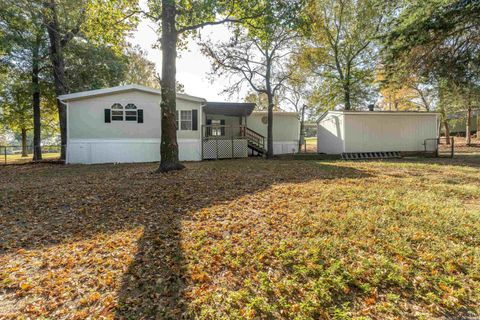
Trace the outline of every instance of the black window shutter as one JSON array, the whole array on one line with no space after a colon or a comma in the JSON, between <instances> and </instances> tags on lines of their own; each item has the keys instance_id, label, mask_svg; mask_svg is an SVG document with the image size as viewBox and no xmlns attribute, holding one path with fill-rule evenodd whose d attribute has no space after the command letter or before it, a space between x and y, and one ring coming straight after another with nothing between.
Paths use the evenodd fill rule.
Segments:
<instances>
[{"instance_id":1,"label":"black window shutter","mask_svg":"<svg viewBox=\"0 0 480 320\"><path fill-rule=\"evenodd\" d=\"M198 129L198 110L192 110L192 129L193 131L197 131Z\"/></svg>"},{"instance_id":2,"label":"black window shutter","mask_svg":"<svg viewBox=\"0 0 480 320\"><path fill-rule=\"evenodd\" d=\"M175 113L176 119L176 129L178 132L180 125L179 112L180 111L176 110L176 115Z\"/></svg>"},{"instance_id":3,"label":"black window shutter","mask_svg":"<svg viewBox=\"0 0 480 320\"><path fill-rule=\"evenodd\" d=\"M221 129L221 136L225 136L225 120L223 119L221 120L220 121L220 125L222 126Z\"/></svg>"},{"instance_id":4,"label":"black window shutter","mask_svg":"<svg viewBox=\"0 0 480 320\"><path fill-rule=\"evenodd\" d=\"M138 123L142 123L144 122L143 119L143 109L138 109L137 112L137 121Z\"/></svg>"},{"instance_id":5,"label":"black window shutter","mask_svg":"<svg viewBox=\"0 0 480 320\"><path fill-rule=\"evenodd\" d=\"M109 109L104 109L104 115L105 123L111 123L111 110Z\"/></svg>"}]
</instances>

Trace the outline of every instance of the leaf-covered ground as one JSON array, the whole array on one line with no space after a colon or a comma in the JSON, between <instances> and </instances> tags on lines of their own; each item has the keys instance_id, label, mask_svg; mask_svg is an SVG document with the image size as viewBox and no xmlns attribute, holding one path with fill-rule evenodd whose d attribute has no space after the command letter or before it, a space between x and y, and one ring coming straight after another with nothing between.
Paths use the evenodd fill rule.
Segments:
<instances>
[{"instance_id":1,"label":"leaf-covered ground","mask_svg":"<svg viewBox=\"0 0 480 320\"><path fill-rule=\"evenodd\" d=\"M467 158L373 162L228 160L187 164L187 170L163 175L154 174L155 164L74 166L46 164L0 167L0 319L32 318L67 319L102 318L139 319L176 319L181 318L214 319L349 319L445 318L474 317L480 314L480 157L471 155Z\"/></svg>"}]
</instances>

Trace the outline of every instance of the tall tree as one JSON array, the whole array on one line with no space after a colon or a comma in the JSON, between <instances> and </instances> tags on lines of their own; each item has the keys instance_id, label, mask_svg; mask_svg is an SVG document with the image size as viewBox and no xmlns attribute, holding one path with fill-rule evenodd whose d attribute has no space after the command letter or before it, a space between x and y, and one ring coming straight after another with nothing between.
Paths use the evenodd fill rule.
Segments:
<instances>
[{"instance_id":1,"label":"tall tree","mask_svg":"<svg viewBox=\"0 0 480 320\"><path fill-rule=\"evenodd\" d=\"M260 111L267 111L268 109L268 96L264 93L259 93L255 91L253 91L249 93L244 97L244 101L247 103L254 103L255 105L255 110ZM276 97L275 95L274 107L274 111L280 111L279 100L278 94Z\"/></svg>"},{"instance_id":2,"label":"tall tree","mask_svg":"<svg viewBox=\"0 0 480 320\"><path fill-rule=\"evenodd\" d=\"M295 40L298 36L295 28L301 26L297 14L303 3L302 1L267 1L264 8L264 15L253 22L242 25L237 25L233 31L233 35L227 42L215 43L206 40L202 45L202 50L212 61L213 73L220 76L229 76L234 80L227 89L228 92L238 92L246 85L257 93L266 95L268 103L267 142L267 158L273 158L273 114L276 96L283 87L293 72L288 63L291 57L295 52Z\"/></svg>"},{"instance_id":3,"label":"tall tree","mask_svg":"<svg viewBox=\"0 0 480 320\"><path fill-rule=\"evenodd\" d=\"M28 74L20 72L21 70L11 68L6 81L1 84L0 90L0 94L1 122L5 124L11 131L22 134L21 135L22 157L28 157L27 133L33 128L33 111L31 107L31 87L29 84Z\"/></svg>"},{"instance_id":4,"label":"tall tree","mask_svg":"<svg viewBox=\"0 0 480 320\"><path fill-rule=\"evenodd\" d=\"M313 73L317 79L317 94L319 102L323 104L326 110L342 105L345 111L357 107L369 99L373 89L373 83L378 51L376 40L382 29L388 6L388 1L372 0L313 0L305 9L311 23L308 35L303 47L302 65L305 70Z\"/></svg>"},{"instance_id":5,"label":"tall tree","mask_svg":"<svg viewBox=\"0 0 480 320\"><path fill-rule=\"evenodd\" d=\"M385 48L384 63L392 75L400 69L409 70L414 70L422 76L435 79L438 84L442 84L442 91L446 86L452 92L457 104L462 104L466 113L471 115L472 103L480 88L480 40L478 36L480 32L480 2L469 0L427 0L423 1L406 1L398 17L391 26L390 31L385 39ZM467 143L470 143L470 133L467 129L466 136ZM467 125L471 122L467 115ZM448 114L451 110L445 110Z\"/></svg>"},{"instance_id":6,"label":"tall tree","mask_svg":"<svg viewBox=\"0 0 480 320\"><path fill-rule=\"evenodd\" d=\"M311 97L311 88L308 84L309 80L307 74L302 73L301 69L295 68L293 75L289 80L283 94L283 100L287 102L291 107L298 114L298 118L300 122L300 138L298 148L299 152L301 150L302 144L305 140L305 116L309 117L314 109L309 102L309 98Z\"/></svg>"},{"instance_id":7,"label":"tall tree","mask_svg":"<svg viewBox=\"0 0 480 320\"><path fill-rule=\"evenodd\" d=\"M0 13L3 23L0 24L0 29L3 29L1 40L5 45L6 51L2 59L5 64L19 68L25 73L27 69L30 74L31 81L28 85L32 95L31 99L33 111L34 123L33 128L34 134L33 143L34 145L33 160L41 160L41 142L40 89L41 73L45 67L46 41L46 33L42 25L40 11L41 5L35 2L29 3L18 1L7 0L0 5Z\"/></svg>"},{"instance_id":8,"label":"tall tree","mask_svg":"<svg viewBox=\"0 0 480 320\"><path fill-rule=\"evenodd\" d=\"M177 49L185 44L184 40L189 36L197 34L197 30L206 26L246 20L254 16L257 11L255 1L221 0L202 1L186 0L148 0L150 12L146 15L156 22L161 22L159 30L161 34L160 44L162 49L161 102L161 160L158 172L167 172L173 170L180 170L185 167L179 162L175 115L176 111L176 65Z\"/></svg>"},{"instance_id":9,"label":"tall tree","mask_svg":"<svg viewBox=\"0 0 480 320\"><path fill-rule=\"evenodd\" d=\"M129 47L126 49L125 56L128 60L128 64L127 71L125 77L124 84L131 84L133 83L143 85L149 87L158 88L160 84L156 76L155 63L147 59L146 52L137 47Z\"/></svg>"},{"instance_id":10,"label":"tall tree","mask_svg":"<svg viewBox=\"0 0 480 320\"><path fill-rule=\"evenodd\" d=\"M107 5L101 0L85 0L81 1L67 0L45 0L43 4L44 10L42 10L44 23L48 31L49 39L50 58L52 67L55 91L58 96L68 93L69 89L66 76L65 47L76 37L81 36L92 41L109 43L113 45L123 43L125 34L133 28L137 20L137 1L132 0L116 1L108 1ZM65 106L58 99L57 104L59 118L62 150L61 151L61 159L65 159L66 153L66 113Z\"/></svg>"}]
</instances>

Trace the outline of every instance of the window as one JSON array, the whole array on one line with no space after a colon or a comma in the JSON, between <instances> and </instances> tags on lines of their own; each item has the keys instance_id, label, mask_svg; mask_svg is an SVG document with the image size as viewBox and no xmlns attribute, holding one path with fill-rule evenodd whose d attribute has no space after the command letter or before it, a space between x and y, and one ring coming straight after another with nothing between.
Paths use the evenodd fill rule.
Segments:
<instances>
[{"instance_id":1,"label":"window","mask_svg":"<svg viewBox=\"0 0 480 320\"><path fill-rule=\"evenodd\" d=\"M111 116L111 120L114 121L123 121L123 107L121 104L117 103L116 103L112 105L111 110L112 108Z\"/></svg>"},{"instance_id":2,"label":"window","mask_svg":"<svg viewBox=\"0 0 480 320\"><path fill-rule=\"evenodd\" d=\"M180 130L192 130L192 111L190 110L181 110L180 113Z\"/></svg>"},{"instance_id":3,"label":"window","mask_svg":"<svg viewBox=\"0 0 480 320\"><path fill-rule=\"evenodd\" d=\"M212 126L211 131L211 135L214 136L222 136L222 131L220 127L221 124L221 120L211 120L211 124Z\"/></svg>"},{"instance_id":4,"label":"window","mask_svg":"<svg viewBox=\"0 0 480 320\"><path fill-rule=\"evenodd\" d=\"M137 121L137 107L133 104L130 103L125 106L125 120L128 121Z\"/></svg>"}]
</instances>

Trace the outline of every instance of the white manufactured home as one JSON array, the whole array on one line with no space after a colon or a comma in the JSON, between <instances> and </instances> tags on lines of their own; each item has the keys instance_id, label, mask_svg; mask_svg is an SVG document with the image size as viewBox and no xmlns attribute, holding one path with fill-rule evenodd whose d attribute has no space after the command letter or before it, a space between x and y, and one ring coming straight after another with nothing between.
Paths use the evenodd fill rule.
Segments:
<instances>
[{"instance_id":1,"label":"white manufactured home","mask_svg":"<svg viewBox=\"0 0 480 320\"><path fill-rule=\"evenodd\" d=\"M438 132L438 114L429 112L398 112L376 111L328 111L317 120L317 152L328 154L377 152L390 152L394 151L405 152L412 152L435 151Z\"/></svg>"},{"instance_id":2,"label":"white manufactured home","mask_svg":"<svg viewBox=\"0 0 480 320\"><path fill-rule=\"evenodd\" d=\"M160 160L161 118L160 107L161 94L160 90L137 85L129 85L62 95L58 98L67 105L67 163L80 163L84 164L103 163L154 162ZM177 94L177 137L179 148L179 157L181 161L199 161L206 159L239 158L266 153L267 114L263 112L254 112L254 104L244 103L208 102L204 99L184 94ZM293 153L298 151L299 132L299 121L296 113L282 112L275 112L273 119L274 154Z\"/></svg>"}]
</instances>

